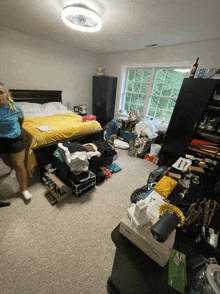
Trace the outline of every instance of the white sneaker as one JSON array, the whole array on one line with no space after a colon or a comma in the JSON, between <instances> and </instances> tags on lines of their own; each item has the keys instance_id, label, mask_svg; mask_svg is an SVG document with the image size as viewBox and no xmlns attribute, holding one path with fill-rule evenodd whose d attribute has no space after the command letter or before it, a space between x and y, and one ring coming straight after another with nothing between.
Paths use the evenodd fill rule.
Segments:
<instances>
[{"instance_id":1,"label":"white sneaker","mask_svg":"<svg viewBox=\"0 0 220 294\"><path fill-rule=\"evenodd\" d=\"M23 195L26 200L30 200L32 198L32 194L27 190L23 191L21 191Z\"/></svg>"}]
</instances>

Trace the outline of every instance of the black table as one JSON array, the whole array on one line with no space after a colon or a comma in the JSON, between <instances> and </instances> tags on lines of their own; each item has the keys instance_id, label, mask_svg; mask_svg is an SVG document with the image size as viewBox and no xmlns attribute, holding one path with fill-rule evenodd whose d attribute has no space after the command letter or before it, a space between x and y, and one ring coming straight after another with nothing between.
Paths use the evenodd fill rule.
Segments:
<instances>
[{"instance_id":1,"label":"black table","mask_svg":"<svg viewBox=\"0 0 220 294\"><path fill-rule=\"evenodd\" d=\"M168 272L169 262L163 267L159 266L159 265L119 232L119 224L112 232L111 237L116 247L116 250L111 275L107 282L107 288L110 293L115 294L175 294L180 293L168 285ZM183 232L181 228L177 228L176 237L173 248L185 254L186 254L186 261L200 254L204 254L208 256L215 256L214 252L216 251L204 242L196 243L194 238L190 238L190 236Z\"/></svg>"},{"instance_id":2,"label":"black table","mask_svg":"<svg viewBox=\"0 0 220 294\"><path fill-rule=\"evenodd\" d=\"M131 294L174 294L180 293L168 285L168 272L169 262L163 267L159 266L159 265L119 232L119 224L112 232L111 237L116 247L116 250L111 275L108 280L107 284L107 288L110 293ZM186 232L181 228L176 227L176 236L173 248L186 255L186 264L192 258L201 254L206 258L215 257L219 265L220 263L220 243L217 249L215 249L204 240L202 240L198 243L195 241L198 236L199 232L197 227L193 225ZM168 198L172 204L180 208L185 214L192 203L196 203L197 199L209 198L212 190L215 184L216 183L212 181L214 173L219 175L220 163L217 166L210 176L209 172L200 176L200 184L198 185L191 182L190 188L184 198L182 199L180 195L185 189L179 183ZM220 210L215 213L210 226L217 231L220 231L220 225L219 221L220 215ZM173 168L169 171L172 172L182 174L182 173ZM190 272L187 268L187 272L188 282L190 279Z\"/></svg>"}]
</instances>

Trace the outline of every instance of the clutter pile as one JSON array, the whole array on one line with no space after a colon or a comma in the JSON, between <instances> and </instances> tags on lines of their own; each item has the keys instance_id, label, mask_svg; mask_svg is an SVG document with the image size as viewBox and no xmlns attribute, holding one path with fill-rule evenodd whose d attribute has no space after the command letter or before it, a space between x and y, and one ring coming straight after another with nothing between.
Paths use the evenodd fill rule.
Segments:
<instances>
[{"instance_id":1,"label":"clutter pile","mask_svg":"<svg viewBox=\"0 0 220 294\"><path fill-rule=\"evenodd\" d=\"M144 252L152 259L162 267L164 267L169 260L175 239L175 230L170 230L169 234L167 234L166 239L164 236L163 240L156 238L156 231L152 234L152 229L158 222L160 218L159 209L162 205L166 204L166 198L158 193L153 189L152 189L146 193L142 199L138 201L129 208L127 209L127 213L122 220L120 224L120 233L122 234L132 242Z\"/></svg>"},{"instance_id":2,"label":"clutter pile","mask_svg":"<svg viewBox=\"0 0 220 294\"><path fill-rule=\"evenodd\" d=\"M128 119L120 118L123 126L119 127L117 121L114 119L106 125L104 129L105 135L105 139L112 145L117 148L128 149L128 156L134 156L147 159L157 164L158 160L158 155L161 147L157 146L162 143L162 141L165 135L165 131L158 131L156 127L153 124L151 120L140 121L140 117L137 109L133 109L133 110L127 118Z\"/></svg>"},{"instance_id":3,"label":"clutter pile","mask_svg":"<svg viewBox=\"0 0 220 294\"><path fill-rule=\"evenodd\" d=\"M218 248L218 239L220 228L218 219L220 215L219 209L220 207L219 201L220 197L220 185L213 186L213 170L219 173L220 163L209 158L202 159L186 153L185 157L180 157L170 166L163 165L150 172L146 185L136 190L131 194L130 199L132 206L127 209L127 215L121 222L121 233L123 234L154 260L160 264L150 249L152 249L152 243L156 247L152 239L149 245L143 236L147 231L149 235L161 243L167 242L172 234L180 227L182 233L189 234L191 239L194 235L195 244L201 242L214 249ZM166 259L160 262L162 267L168 260L168 256ZM152 214L158 217L157 219L152 218ZM130 234L126 233L125 228L129 230ZM173 243L170 243L171 248ZM160 251L157 251L158 256Z\"/></svg>"},{"instance_id":4,"label":"clutter pile","mask_svg":"<svg viewBox=\"0 0 220 294\"><path fill-rule=\"evenodd\" d=\"M64 199L70 195L69 190L77 197L82 195L96 185L112 177L112 173L116 173L122 169L115 163L112 162L118 158L115 148L103 139L97 139L97 140L84 144L76 142L70 142L58 143L56 149L53 154L53 162L44 168L48 171L44 173L43 180L50 189L50 192L56 196L57 203ZM64 190L69 193L64 196L61 191Z\"/></svg>"}]
</instances>

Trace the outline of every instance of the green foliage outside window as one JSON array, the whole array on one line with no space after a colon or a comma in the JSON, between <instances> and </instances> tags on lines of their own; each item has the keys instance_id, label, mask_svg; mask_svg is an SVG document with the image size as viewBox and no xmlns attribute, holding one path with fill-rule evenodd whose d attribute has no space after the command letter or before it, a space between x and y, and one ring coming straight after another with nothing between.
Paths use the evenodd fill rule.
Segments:
<instances>
[{"instance_id":1,"label":"green foliage outside window","mask_svg":"<svg viewBox=\"0 0 220 294\"><path fill-rule=\"evenodd\" d=\"M148 109L146 115L165 120L165 121L169 122L172 115L173 110L184 78L188 77L188 73L186 70L185 73L178 70L170 69L156 69L156 73L154 79L154 83L152 89L151 94L149 98ZM143 112L146 99L146 96L149 85L150 78L152 70L148 69L143 70L141 69L129 69L127 75L126 88L125 93L124 108L127 112L131 112L134 108L138 108L141 115Z\"/></svg>"}]
</instances>

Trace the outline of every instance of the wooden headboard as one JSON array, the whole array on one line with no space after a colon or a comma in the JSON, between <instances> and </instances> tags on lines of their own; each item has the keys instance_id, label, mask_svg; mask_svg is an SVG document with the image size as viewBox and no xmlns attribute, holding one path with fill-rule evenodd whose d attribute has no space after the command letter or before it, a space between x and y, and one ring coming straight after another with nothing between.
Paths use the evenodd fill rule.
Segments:
<instances>
[{"instance_id":1,"label":"wooden headboard","mask_svg":"<svg viewBox=\"0 0 220 294\"><path fill-rule=\"evenodd\" d=\"M46 90L25 90L15 89L11 89L9 90L14 101L15 102L24 102L37 103L41 104L49 102L62 102L62 91Z\"/></svg>"}]
</instances>

